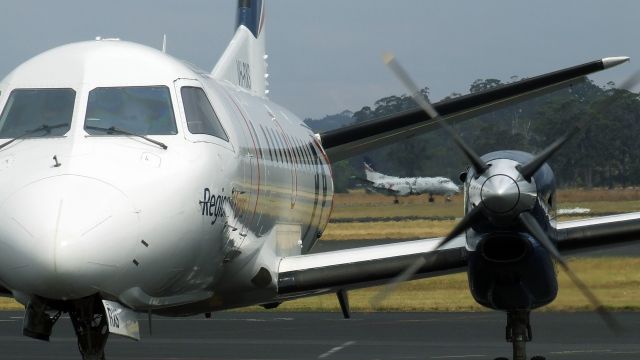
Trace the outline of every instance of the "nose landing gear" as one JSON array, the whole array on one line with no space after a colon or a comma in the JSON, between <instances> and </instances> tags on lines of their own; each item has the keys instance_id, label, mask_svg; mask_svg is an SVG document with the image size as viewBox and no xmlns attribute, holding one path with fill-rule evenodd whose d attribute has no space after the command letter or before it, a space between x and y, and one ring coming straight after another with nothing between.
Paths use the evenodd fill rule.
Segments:
<instances>
[{"instance_id":1,"label":"nose landing gear","mask_svg":"<svg viewBox=\"0 0 640 360\"><path fill-rule=\"evenodd\" d=\"M69 313L78 341L78 347L83 360L105 360L104 351L109 334L108 318L99 296L95 295L81 299L63 302L43 299L36 296L31 298L26 308L23 329L23 335L48 342L53 328L63 312Z\"/></svg>"},{"instance_id":2,"label":"nose landing gear","mask_svg":"<svg viewBox=\"0 0 640 360\"><path fill-rule=\"evenodd\" d=\"M515 310L507 312L506 338L507 342L511 342L513 346L513 360L527 360L526 353L526 343L532 340L532 332L529 319L530 315L530 310ZM541 356L535 356L530 359L533 360L545 360L545 358ZM495 360L507 360L507 358L498 358Z\"/></svg>"},{"instance_id":3,"label":"nose landing gear","mask_svg":"<svg viewBox=\"0 0 640 360\"><path fill-rule=\"evenodd\" d=\"M105 356L104 352L109 334L109 331L106 314L98 296L91 297L75 301L69 313L78 341L78 346L83 360L104 360Z\"/></svg>"},{"instance_id":4,"label":"nose landing gear","mask_svg":"<svg viewBox=\"0 0 640 360\"><path fill-rule=\"evenodd\" d=\"M36 297L34 297L29 302L25 310L25 316L23 324L23 335L26 336L45 341L49 341L50 336L54 325L60 317L62 312L58 311L54 315L50 315L51 311L55 311L47 306L47 304Z\"/></svg>"}]
</instances>

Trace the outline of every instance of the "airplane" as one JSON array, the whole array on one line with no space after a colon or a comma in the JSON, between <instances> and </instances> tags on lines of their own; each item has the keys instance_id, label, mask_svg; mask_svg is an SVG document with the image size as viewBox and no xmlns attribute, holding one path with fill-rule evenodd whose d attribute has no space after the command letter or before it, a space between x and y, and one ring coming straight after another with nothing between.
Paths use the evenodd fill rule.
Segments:
<instances>
[{"instance_id":1,"label":"airplane","mask_svg":"<svg viewBox=\"0 0 640 360\"><path fill-rule=\"evenodd\" d=\"M394 203L399 203L398 196L419 195L425 193L429 194L428 202L434 202L433 195L445 195L445 201L450 201L453 194L459 193L460 189L452 180L444 177L405 177L405 178L390 176L377 172L367 163L363 161L363 166L365 174L365 178L354 177L365 184L367 190L380 193L394 195Z\"/></svg>"},{"instance_id":2,"label":"airplane","mask_svg":"<svg viewBox=\"0 0 640 360\"><path fill-rule=\"evenodd\" d=\"M212 71L204 71L151 47L115 39L102 38L60 46L26 60L0 82L0 293L25 305L23 335L48 341L56 323L65 312L72 322L82 359L103 359L110 333L140 339L138 314L180 317L254 305L274 308L284 301L335 292L345 316L349 316L348 290L391 282L468 271L472 296L486 307L507 312L507 327L517 360L523 359L525 341L530 339L529 311L553 301L558 287L552 259L561 259L554 251L576 251L638 240L640 233L640 213L635 213L555 224L555 182L547 158L514 151L496 152L479 157L460 143L473 165L464 181L466 215L449 237L309 254L329 221L333 200L332 161L337 161L438 128L444 122L459 122L528 98L580 83L588 75L627 62L627 57L603 58L434 104L437 115L417 109L316 134L291 112L269 100L264 35L264 1L239 0L235 34Z\"/></svg>"}]
</instances>

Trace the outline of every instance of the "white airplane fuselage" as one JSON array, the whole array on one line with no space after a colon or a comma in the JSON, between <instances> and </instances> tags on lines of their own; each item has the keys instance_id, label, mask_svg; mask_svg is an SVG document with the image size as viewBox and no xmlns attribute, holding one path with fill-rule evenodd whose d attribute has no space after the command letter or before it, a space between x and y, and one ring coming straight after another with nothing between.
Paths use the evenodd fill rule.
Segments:
<instances>
[{"instance_id":1,"label":"white airplane fuselage","mask_svg":"<svg viewBox=\"0 0 640 360\"><path fill-rule=\"evenodd\" d=\"M23 304L32 296L56 300L80 298L99 293L104 298L117 300L136 310L163 308L204 301L198 312L240 306L274 298L278 260L283 256L297 255L309 249L326 226L332 205L333 187L328 160L310 129L295 115L263 97L254 96L237 86L218 80L155 49L122 41L103 40L71 44L50 50L21 65L0 83L0 108L4 108L11 93L17 89L72 89L75 93L72 120L68 132L58 137L37 133L0 149L0 281ZM167 145L166 150L141 138L116 133L90 134L85 127L88 96L93 89L134 86L167 88L177 129L172 135L147 135ZM181 91L183 87L203 88L229 139L189 132ZM190 313L183 308L175 313Z\"/></svg>"},{"instance_id":2,"label":"white airplane fuselage","mask_svg":"<svg viewBox=\"0 0 640 360\"><path fill-rule=\"evenodd\" d=\"M377 189L391 193L397 196L404 196L424 194L450 196L460 192L459 187L449 179L444 177L399 177L386 175L375 171L365 164L365 171L366 179L370 182L373 189Z\"/></svg>"}]
</instances>

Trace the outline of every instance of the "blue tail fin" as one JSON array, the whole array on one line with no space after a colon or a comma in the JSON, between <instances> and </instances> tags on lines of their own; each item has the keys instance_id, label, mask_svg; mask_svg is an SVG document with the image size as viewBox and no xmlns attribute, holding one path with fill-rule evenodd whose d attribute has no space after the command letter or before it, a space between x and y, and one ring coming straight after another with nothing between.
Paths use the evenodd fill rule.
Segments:
<instances>
[{"instance_id":1,"label":"blue tail fin","mask_svg":"<svg viewBox=\"0 0 640 360\"><path fill-rule=\"evenodd\" d=\"M236 29L242 25L246 26L251 31L255 38L258 38L260 33L261 33L264 21L264 9L262 0L238 0L237 20Z\"/></svg>"}]
</instances>

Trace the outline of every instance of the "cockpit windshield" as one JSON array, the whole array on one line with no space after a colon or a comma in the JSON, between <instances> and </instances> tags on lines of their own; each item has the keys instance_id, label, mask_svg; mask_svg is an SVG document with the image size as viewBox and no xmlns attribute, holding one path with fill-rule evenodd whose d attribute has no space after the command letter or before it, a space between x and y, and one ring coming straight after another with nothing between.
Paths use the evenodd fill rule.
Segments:
<instances>
[{"instance_id":1,"label":"cockpit windshield","mask_svg":"<svg viewBox=\"0 0 640 360\"><path fill-rule=\"evenodd\" d=\"M33 137L40 137L61 136L69 131L72 118L76 92L72 89L15 89L11 93L0 117L0 138ZM33 131L36 129L42 129L47 131Z\"/></svg>"},{"instance_id":2,"label":"cockpit windshield","mask_svg":"<svg viewBox=\"0 0 640 360\"><path fill-rule=\"evenodd\" d=\"M102 129L114 128L122 130L138 135L171 135L178 134L169 90L167 86L145 86L143 87L110 87L96 88L89 92L88 102L85 120L85 131L90 134L104 135L105 133Z\"/></svg>"}]
</instances>

